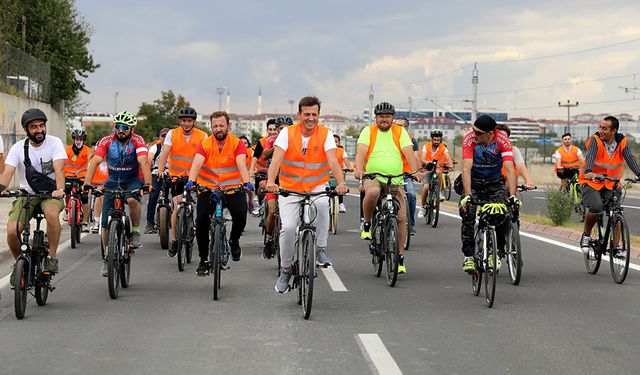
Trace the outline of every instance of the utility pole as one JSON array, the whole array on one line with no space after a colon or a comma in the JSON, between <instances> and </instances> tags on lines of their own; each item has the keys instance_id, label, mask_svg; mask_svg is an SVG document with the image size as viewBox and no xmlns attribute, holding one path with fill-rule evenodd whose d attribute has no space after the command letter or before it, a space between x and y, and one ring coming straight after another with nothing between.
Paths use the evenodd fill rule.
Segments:
<instances>
[{"instance_id":1,"label":"utility pole","mask_svg":"<svg viewBox=\"0 0 640 375\"><path fill-rule=\"evenodd\" d=\"M569 129L570 119L570 108L572 107L576 107L580 104L576 101L575 104L573 104L568 99L566 104L562 104L561 102L558 102L558 106L561 107L566 107L567 109L567 124L565 127L564 133L568 133L569 132L568 127Z\"/></svg>"},{"instance_id":2,"label":"utility pole","mask_svg":"<svg viewBox=\"0 0 640 375\"><path fill-rule=\"evenodd\" d=\"M222 96L225 94L226 90L224 87L220 87L216 89L219 96L219 111L223 110L222 109Z\"/></svg>"},{"instance_id":3,"label":"utility pole","mask_svg":"<svg viewBox=\"0 0 640 375\"><path fill-rule=\"evenodd\" d=\"M431 99L427 97L427 98L424 99L431 102L437 107L435 108L440 108L444 110L443 115L447 112L451 114L453 116L464 123L466 125L470 125L467 121L456 114L450 111L445 107L441 105L432 99ZM456 150L455 137L454 135L453 146L453 157L455 158L456 154Z\"/></svg>"},{"instance_id":4,"label":"utility pole","mask_svg":"<svg viewBox=\"0 0 640 375\"><path fill-rule=\"evenodd\" d=\"M370 123L373 123L374 119L373 110L373 106L374 94L373 85L370 85L369 96L370 106L369 119Z\"/></svg>"},{"instance_id":5,"label":"utility pole","mask_svg":"<svg viewBox=\"0 0 640 375\"><path fill-rule=\"evenodd\" d=\"M120 91L116 90L114 96L114 117L118 112L118 103L117 103L119 92Z\"/></svg>"},{"instance_id":6,"label":"utility pole","mask_svg":"<svg viewBox=\"0 0 640 375\"><path fill-rule=\"evenodd\" d=\"M412 117L412 112L413 106L412 108L413 102L412 97L410 97L408 98L409 106L409 123L411 123Z\"/></svg>"},{"instance_id":7,"label":"utility pole","mask_svg":"<svg viewBox=\"0 0 640 375\"><path fill-rule=\"evenodd\" d=\"M288 102L290 105L290 115L293 119L294 108L295 100L291 99L289 99Z\"/></svg>"},{"instance_id":8,"label":"utility pole","mask_svg":"<svg viewBox=\"0 0 640 375\"><path fill-rule=\"evenodd\" d=\"M228 114L231 113L231 99L230 90L227 85L225 88L226 92L226 111Z\"/></svg>"},{"instance_id":9,"label":"utility pole","mask_svg":"<svg viewBox=\"0 0 640 375\"><path fill-rule=\"evenodd\" d=\"M25 53L26 51L26 30L27 20L25 15L23 15L22 18L22 48Z\"/></svg>"},{"instance_id":10,"label":"utility pole","mask_svg":"<svg viewBox=\"0 0 640 375\"><path fill-rule=\"evenodd\" d=\"M478 76L477 63L474 63L474 68L472 74L472 104L471 123L473 124L477 118L477 96Z\"/></svg>"}]
</instances>

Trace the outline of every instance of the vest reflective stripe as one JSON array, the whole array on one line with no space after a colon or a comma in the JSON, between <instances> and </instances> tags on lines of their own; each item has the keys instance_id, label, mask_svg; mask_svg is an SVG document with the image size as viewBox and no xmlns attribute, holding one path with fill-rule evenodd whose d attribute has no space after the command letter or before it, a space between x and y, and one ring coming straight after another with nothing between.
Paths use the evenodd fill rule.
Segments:
<instances>
[{"instance_id":1,"label":"vest reflective stripe","mask_svg":"<svg viewBox=\"0 0 640 375\"><path fill-rule=\"evenodd\" d=\"M402 134L403 127L393 124L391 128L393 140L402 158L403 164L403 168L402 172L410 173L411 171L408 162L405 157L402 151L400 144L400 138ZM377 140L378 126L375 124L370 126L370 137L369 144L367 152L365 156L365 169L370 155L374 148L376 140ZM372 170L367 172L373 172Z\"/></svg>"},{"instance_id":2,"label":"vest reflective stripe","mask_svg":"<svg viewBox=\"0 0 640 375\"><path fill-rule=\"evenodd\" d=\"M328 134L328 128L320 125L316 126L307 146L307 150L305 155L302 154L302 131L300 122L288 127L288 146L284 155L279 176L280 186L285 189L294 191L311 192L316 186L329 182L329 167L324 147Z\"/></svg>"},{"instance_id":3,"label":"vest reflective stripe","mask_svg":"<svg viewBox=\"0 0 640 375\"><path fill-rule=\"evenodd\" d=\"M73 145L68 145L65 150L67 157L64 164L64 173L65 177L76 177L81 179L85 178L88 166L90 159L91 149L84 144L83 147L80 151L76 156L73 150ZM72 159L75 157L75 160Z\"/></svg>"},{"instance_id":4,"label":"vest reflective stripe","mask_svg":"<svg viewBox=\"0 0 640 375\"><path fill-rule=\"evenodd\" d=\"M202 142L202 147L207 154L206 158L199 172L197 179L197 183L211 188L223 188L236 186L242 183L240 172L237 166L235 151L241 141L233 134L229 133L221 150L219 149L217 141L214 136L210 136Z\"/></svg>"},{"instance_id":5,"label":"vest reflective stripe","mask_svg":"<svg viewBox=\"0 0 640 375\"><path fill-rule=\"evenodd\" d=\"M610 158L607 152L606 147L600 137L596 135L588 139L586 143L587 149L592 141L597 142L598 148L591 172L595 174L601 174L613 179L621 179L624 174L624 158L622 153L627 146L627 141L626 137L623 137L617 146L612 156ZM586 163L583 163L580 169L579 182L582 184L586 183L594 189L596 190L600 190L604 187L612 191L615 182L609 181L595 181L583 179L586 167Z\"/></svg>"},{"instance_id":6,"label":"vest reflective stripe","mask_svg":"<svg viewBox=\"0 0 640 375\"><path fill-rule=\"evenodd\" d=\"M198 146L204 141L207 136L205 132L196 128L192 129L188 142L181 128L176 128L171 131L171 148L168 160L168 173L172 176L188 176L193 159Z\"/></svg>"},{"instance_id":7,"label":"vest reflective stripe","mask_svg":"<svg viewBox=\"0 0 640 375\"><path fill-rule=\"evenodd\" d=\"M269 165L269 161L267 160L263 160L262 157L262 153L261 156L257 159L256 168L257 172L262 172L266 173L268 171ZM262 152L264 154L267 137L265 136L266 137L262 137L259 141L262 147Z\"/></svg>"}]
</instances>

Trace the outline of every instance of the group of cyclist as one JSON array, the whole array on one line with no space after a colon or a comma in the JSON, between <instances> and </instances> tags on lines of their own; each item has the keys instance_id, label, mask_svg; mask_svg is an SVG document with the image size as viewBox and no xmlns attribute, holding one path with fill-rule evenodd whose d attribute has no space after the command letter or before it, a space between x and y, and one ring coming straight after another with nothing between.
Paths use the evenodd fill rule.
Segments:
<instances>
[{"instance_id":1,"label":"group of cyclist","mask_svg":"<svg viewBox=\"0 0 640 375\"><path fill-rule=\"evenodd\" d=\"M50 197L31 199L32 213L41 212L46 220L50 254L44 262L44 272L58 273L57 249L61 230L59 215L65 208L64 197L70 193L65 180L78 179L86 193L81 195L83 231L89 232L88 192L100 187L150 193L145 234L157 233L155 211L162 180L169 184L174 207L179 205L184 191L197 191L195 230L200 259L196 275L208 275L209 224L214 210L210 196L212 188L244 187L244 192L230 195L224 201L232 221L228 244L234 262L242 258L240 239L246 225L248 212L256 215L266 206L264 259L272 259L274 242L278 240L282 269L274 287L278 293L288 293L294 255L294 239L299 217L299 197L278 195L280 189L298 192L317 192L326 190L331 176L336 194L346 195L345 170L355 169L355 178L361 180L361 239L370 241L373 213L382 193L389 189L399 204L397 215L400 247L398 273L407 273L403 242L407 236L415 234L416 193L413 181L421 181L432 172L438 177L455 164L443 142L441 129L431 130L431 140L419 150L417 140L408 134L409 120L396 117L394 106L384 101L375 107L375 123L363 129L358 138L354 166L350 163L337 135L319 123L321 101L309 95L298 103L298 123L285 115L267 122L267 134L252 147L246 137L237 137L231 132L229 115L221 110L210 115L212 136L196 127L197 111L189 106L179 110L177 128L162 129L150 148L135 130L137 118L126 110L115 115L113 133L100 139L93 150L86 145L87 133L83 130L72 131L73 143L66 147L60 139L47 133L47 116L40 110L32 107L23 114L20 122L28 138L13 145L7 155L0 178L0 192L4 191L17 171L20 188L29 193L49 193ZM517 177L522 175L528 188L534 185L519 150L509 140L510 130L487 115L481 115L462 140L462 171L456 187L460 195L461 234L464 272L472 272L477 268L473 258L476 209L472 199L504 202L517 209L522 205L516 194ZM577 174L584 187L583 200L587 212L580 248L588 252L591 229L602 212L603 204L613 192L613 183L598 177L621 178L625 160L635 175L640 177L640 167L629 149L615 117L609 116L601 120L599 130L587 140L586 158L572 143L570 134L562 135L562 144L555 153L555 171L563 182ZM317 214L314 224L317 229L316 262L323 266L333 265L328 253L329 197L323 196L315 200ZM14 259L21 253L19 235L26 221L23 213L24 199L18 198L8 216L7 241ZM131 246L140 248L141 194L126 195L132 225ZM107 243L107 219L114 202L114 195L106 194L103 202L96 202L97 214L93 231L100 229L103 244ZM176 212L171 216L172 238L167 254L171 257L177 254ZM423 216L429 184L424 182L417 216ZM496 227L498 250L505 247L503 224ZM396 176L389 186L385 177L364 178L371 173ZM280 233L273 233L276 210L280 213ZM108 262L104 260L101 275L106 276ZM342 199L339 212L347 212ZM255 193L257 204L247 194Z\"/></svg>"}]
</instances>

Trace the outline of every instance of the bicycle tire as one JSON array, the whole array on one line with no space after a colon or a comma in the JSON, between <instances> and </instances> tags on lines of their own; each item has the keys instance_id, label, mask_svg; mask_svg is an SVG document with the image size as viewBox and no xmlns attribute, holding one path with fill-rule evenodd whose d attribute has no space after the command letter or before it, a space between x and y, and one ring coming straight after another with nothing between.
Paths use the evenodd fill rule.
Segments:
<instances>
[{"instance_id":1,"label":"bicycle tire","mask_svg":"<svg viewBox=\"0 0 640 375\"><path fill-rule=\"evenodd\" d=\"M410 235L411 225L411 216L408 199L405 199L406 204L406 208L405 210L407 215L406 230L406 234L403 248L404 248L405 251L409 249L410 245L411 233Z\"/></svg>"},{"instance_id":2,"label":"bicycle tire","mask_svg":"<svg viewBox=\"0 0 640 375\"><path fill-rule=\"evenodd\" d=\"M398 237L399 237L397 220L395 218L391 218L387 221L383 236L384 240L383 244L385 251L385 258L387 282L390 287L394 287L396 285L398 274L399 248Z\"/></svg>"},{"instance_id":3,"label":"bicycle tire","mask_svg":"<svg viewBox=\"0 0 640 375\"><path fill-rule=\"evenodd\" d=\"M176 239L177 255L177 263L179 272L183 272L185 268L186 260L186 251L185 247L187 243L187 234L185 228L186 222L185 211L184 207L178 207L176 229L178 234Z\"/></svg>"},{"instance_id":4,"label":"bicycle tire","mask_svg":"<svg viewBox=\"0 0 640 375\"><path fill-rule=\"evenodd\" d=\"M508 267L510 278L513 285L519 285L522 274L522 265L523 267L521 244L518 227L517 223L510 222L507 230L506 253L505 255Z\"/></svg>"},{"instance_id":5,"label":"bicycle tire","mask_svg":"<svg viewBox=\"0 0 640 375\"><path fill-rule=\"evenodd\" d=\"M111 299L115 299L118 297L120 288L120 251L122 231L120 220L112 220L109 224L108 240L107 267L107 276L109 295Z\"/></svg>"},{"instance_id":6,"label":"bicycle tire","mask_svg":"<svg viewBox=\"0 0 640 375\"><path fill-rule=\"evenodd\" d=\"M44 264L44 257L39 256L35 272L36 277L35 284L35 291L34 295L38 306L44 306L47 302L49 291L49 276L42 275L42 272ZM42 279L37 279L38 275L42 276ZM34 237L34 243L39 241L35 241L35 234Z\"/></svg>"},{"instance_id":7,"label":"bicycle tire","mask_svg":"<svg viewBox=\"0 0 640 375\"><path fill-rule=\"evenodd\" d=\"M482 251L482 247L478 246L481 241L478 239L483 237L485 229L480 229L476 231L474 239L475 247L474 258L474 262L476 266L476 270L473 272L471 272L472 282L472 291L474 296L478 296L481 290L483 270L482 269L482 260L483 256Z\"/></svg>"},{"instance_id":8,"label":"bicycle tire","mask_svg":"<svg viewBox=\"0 0 640 375\"><path fill-rule=\"evenodd\" d=\"M491 228L484 232L488 237L486 243L488 247L487 254L492 255L488 257L485 268L485 275L484 284L486 305L491 308L493 306L495 299L495 295L496 283L499 270L498 271L497 263L498 259L497 252L496 236L495 229Z\"/></svg>"},{"instance_id":9,"label":"bicycle tire","mask_svg":"<svg viewBox=\"0 0 640 375\"><path fill-rule=\"evenodd\" d=\"M19 258L15 264L14 285L14 309L16 318L20 320L24 318L26 311L27 299L29 283L29 263L26 258Z\"/></svg>"},{"instance_id":10,"label":"bicycle tire","mask_svg":"<svg viewBox=\"0 0 640 375\"><path fill-rule=\"evenodd\" d=\"M77 203L75 199L72 199L69 205L70 206L69 211L70 230L71 238L71 248L74 249L76 248L77 244L76 232L78 224L77 223Z\"/></svg>"},{"instance_id":11,"label":"bicycle tire","mask_svg":"<svg viewBox=\"0 0 640 375\"><path fill-rule=\"evenodd\" d=\"M330 224L331 228L331 232L335 235L337 234L338 228L339 205L338 197L335 197L331 198L331 206L332 210L331 215L331 222Z\"/></svg>"},{"instance_id":12,"label":"bicycle tire","mask_svg":"<svg viewBox=\"0 0 640 375\"><path fill-rule=\"evenodd\" d=\"M434 191L433 196L433 200L431 203L432 214L430 215L431 217L431 224L432 228L436 228L439 220L440 202L440 187L436 184L433 188Z\"/></svg>"},{"instance_id":13,"label":"bicycle tire","mask_svg":"<svg viewBox=\"0 0 640 375\"><path fill-rule=\"evenodd\" d=\"M212 295L214 300L218 300L218 292L221 286L221 266L222 268L221 258L223 255L225 243L224 245L225 238L224 237L224 233L222 229L222 225L216 225L214 231L213 241L211 241L213 245L212 250L212 256L213 286L213 293Z\"/></svg>"},{"instance_id":14,"label":"bicycle tire","mask_svg":"<svg viewBox=\"0 0 640 375\"><path fill-rule=\"evenodd\" d=\"M615 214L611 220L612 221L610 238L609 242L610 266L612 277L616 283L621 284L625 281L628 273L629 265L631 254L629 232L625 217L619 214ZM621 234L620 236L621 246L619 247L620 251L614 251L615 247L615 237L614 233L618 222L621 226Z\"/></svg>"},{"instance_id":15,"label":"bicycle tire","mask_svg":"<svg viewBox=\"0 0 640 375\"><path fill-rule=\"evenodd\" d=\"M186 263L189 264L192 262L195 234L195 226L193 220L193 211L188 209L187 219L186 224L187 222L187 229L188 238L185 249L186 253Z\"/></svg>"},{"instance_id":16,"label":"bicycle tire","mask_svg":"<svg viewBox=\"0 0 640 375\"><path fill-rule=\"evenodd\" d=\"M302 234L301 243L302 249L302 256L299 260L300 268L300 285L302 296L302 310L304 319L309 319L311 313L313 298L313 290L315 275L315 242L313 234L310 230L305 230Z\"/></svg>"},{"instance_id":17,"label":"bicycle tire","mask_svg":"<svg viewBox=\"0 0 640 375\"><path fill-rule=\"evenodd\" d=\"M444 179L445 183L445 190L444 188L445 194L445 199L450 201L452 188L451 181L449 174L446 174Z\"/></svg>"},{"instance_id":18,"label":"bicycle tire","mask_svg":"<svg viewBox=\"0 0 640 375\"><path fill-rule=\"evenodd\" d=\"M383 253L380 251L382 247L381 246L383 239L382 240L381 229L378 223L373 230L374 231L372 240L371 241L373 247L372 262L374 274L376 277L380 277L382 273L384 257L380 255Z\"/></svg>"},{"instance_id":19,"label":"bicycle tire","mask_svg":"<svg viewBox=\"0 0 640 375\"><path fill-rule=\"evenodd\" d=\"M159 228L158 233L159 233L161 249L166 250L169 248L169 231L170 223L169 225L170 217L169 209L166 205L161 205L158 209L158 222Z\"/></svg>"},{"instance_id":20,"label":"bicycle tire","mask_svg":"<svg viewBox=\"0 0 640 375\"><path fill-rule=\"evenodd\" d=\"M78 209L79 214L79 217L77 217L77 223L75 235L76 235L76 242L78 245L81 241L82 228L83 216L82 207L81 205L79 211ZM75 202L79 202L79 199L78 201Z\"/></svg>"},{"instance_id":21,"label":"bicycle tire","mask_svg":"<svg viewBox=\"0 0 640 375\"><path fill-rule=\"evenodd\" d=\"M132 256L129 239L125 234L123 237L123 243L121 247L120 272L120 280L122 288L128 288L130 284L130 279Z\"/></svg>"},{"instance_id":22,"label":"bicycle tire","mask_svg":"<svg viewBox=\"0 0 640 375\"><path fill-rule=\"evenodd\" d=\"M601 264L602 253L600 248L596 249L595 245L599 246L604 244L602 236L602 232L600 228L602 221L602 217L601 215L598 221L594 226L592 230L592 234L596 231L598 240L595 243L591 240L589 251L585 254L583 254L586 268L589 274L593 274L597 273Z\"/></svg>"}]
</instances>

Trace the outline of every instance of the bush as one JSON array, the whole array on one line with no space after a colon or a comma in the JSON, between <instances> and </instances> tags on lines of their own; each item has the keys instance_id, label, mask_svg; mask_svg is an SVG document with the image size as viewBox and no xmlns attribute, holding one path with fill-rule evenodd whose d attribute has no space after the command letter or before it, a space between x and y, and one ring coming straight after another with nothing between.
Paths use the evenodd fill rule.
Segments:
<instances>
[{"instance_id":1,"label":"bush","mask_svg":"<svg viewBox=\"0 0 640 375\"><path fill-rule=\"evenodd\" d=\"M560 189L555 189L551 188L545 192L548 214L554 225L562 225L568 221L571 217L572 212L570 196Z\"/></svg>"}]
</instances>

